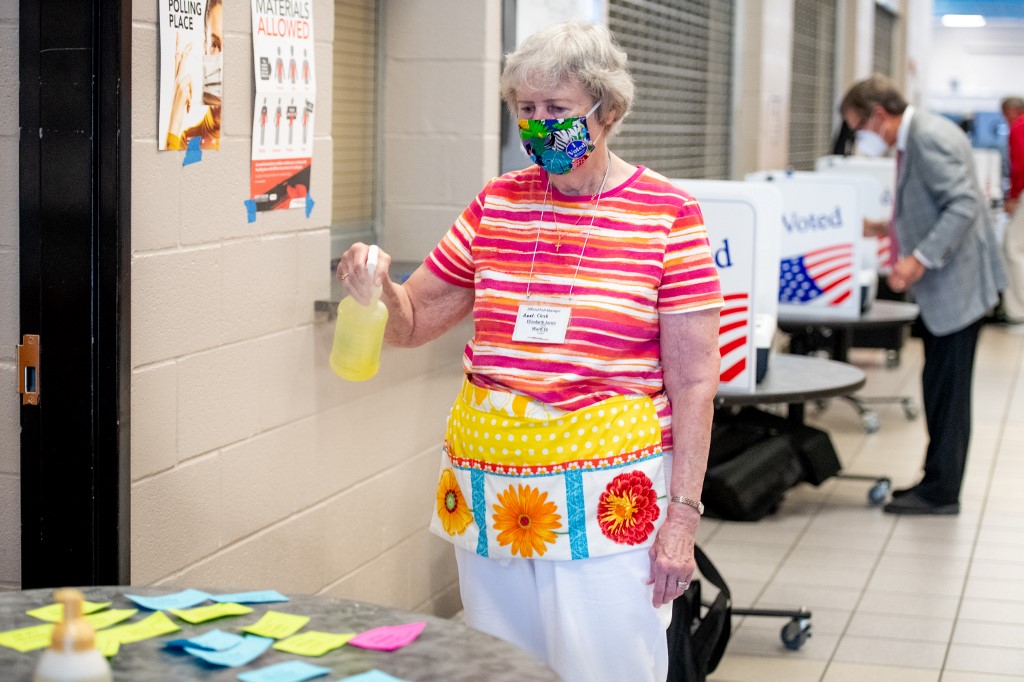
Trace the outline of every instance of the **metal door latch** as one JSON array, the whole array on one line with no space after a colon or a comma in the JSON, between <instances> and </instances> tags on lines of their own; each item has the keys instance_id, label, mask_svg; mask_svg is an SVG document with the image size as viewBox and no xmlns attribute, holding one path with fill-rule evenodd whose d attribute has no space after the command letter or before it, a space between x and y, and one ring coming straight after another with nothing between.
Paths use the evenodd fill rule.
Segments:
<instances>
[{"instance_id":1,"label":"metal door latch","mask_svg":"<svg viewBox=\"0 0 1024 682\"><path fill-rule=\"evenodd\" d=\"M18 345L19 392L22 396L22 405L39 405L40 374L39 369L40 347L40 340L38 335L23 335L23 343Z\"/></svg>"}]
</instances>

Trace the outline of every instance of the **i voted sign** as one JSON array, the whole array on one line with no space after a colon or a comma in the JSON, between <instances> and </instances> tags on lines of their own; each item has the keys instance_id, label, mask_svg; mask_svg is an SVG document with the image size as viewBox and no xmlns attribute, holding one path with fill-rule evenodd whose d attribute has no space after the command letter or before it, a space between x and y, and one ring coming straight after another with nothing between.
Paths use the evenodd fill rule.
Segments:
<instances>
[{"instance_id":1,"label":"i voted sign","mask_svg":"<svg viewBox=\"0 0 1024 682\"><path fill-rule=\"evenodd\" d=\"M892 219L896 178L895 160L891 158L846 157L831 155L817 159L815 167L817 172L833 176L857 179L859 183L867 182L866 189L862 184L862 201L864 208L864 217L872 220L887 221ZM864 238L862 258L865 266L885 272L889 269L891 242L889 236Z\"/></svg>"},{"instance_id":2,"label":"i voted sign","mask_svg":"<svg viewBox=\"0 0 1024 682\"><path fill-rule=\"evenodd\" d=\"M856 187L825 178L817 178L808 173L800 176L780 172L747 175L747 180L770 182L781 191L783 199L783 214L780 234L779 291L779 314L791 317L853 319L860 315L860 289L857 276L860 262L860 246L863 227L863 214Z\"/></svg>"}]
</instances>

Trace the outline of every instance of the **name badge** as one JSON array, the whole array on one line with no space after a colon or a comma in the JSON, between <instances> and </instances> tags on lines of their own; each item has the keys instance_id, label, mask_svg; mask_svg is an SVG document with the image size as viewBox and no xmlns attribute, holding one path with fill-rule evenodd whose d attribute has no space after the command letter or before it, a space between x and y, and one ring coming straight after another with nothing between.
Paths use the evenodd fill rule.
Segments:
<instances>
[{"instance_id":1,"label":"name badge","mask_svg":"<svg viewBox=\"0 0 1024 682\"><path fill-rule=\"evenodd\" d=\"M519 306L512 338L513 341L558 344L564 343L572 309L568 307L536 305L524 303Z\"/></svg>"}]
</instances>

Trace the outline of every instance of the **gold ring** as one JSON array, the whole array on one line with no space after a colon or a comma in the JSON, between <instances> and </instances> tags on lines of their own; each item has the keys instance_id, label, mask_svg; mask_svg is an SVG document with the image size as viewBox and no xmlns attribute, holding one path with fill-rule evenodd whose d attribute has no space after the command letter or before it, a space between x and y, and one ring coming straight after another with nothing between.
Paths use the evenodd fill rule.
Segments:
<instances>
[{"instance_id":1,"label":"gold ring","mask_svg":"<svg viewBox=\"0 0 1024 682\"><path fill-rule=\"evenodd\" d=\"M343 273L339 279L340 281L344 281L349 275L348 273Z\"/></svg>"}]
</instances>

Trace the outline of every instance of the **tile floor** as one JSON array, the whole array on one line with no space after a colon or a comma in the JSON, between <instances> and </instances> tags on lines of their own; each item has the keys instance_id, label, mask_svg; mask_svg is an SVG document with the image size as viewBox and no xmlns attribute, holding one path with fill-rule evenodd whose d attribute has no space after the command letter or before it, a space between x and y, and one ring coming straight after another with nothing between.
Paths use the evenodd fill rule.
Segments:
<instances>
[{"instance_id":1,"label":"tile floor","mask_svg":"<svg viewBox=\"0 0 1024 682\"><path fill-rule=\"evenodd\" d=\"M884 514L866 501L871 482L833 478L816 488L804 483L789 491L778 514L751 524L704 519L698 540L731 585L735 605L788 609L803 606L812 611L812 637L796 652L784 648L779 634L787 619L759 617L734 618L734 632L723 660L710 679L715 682L826 681L1001 682L1024 679L1024 333L1019 329L987 325L982 329L975 369L973 434L959 517L900 517ZM808 408L808 422L829 430L847 473L890 476L897 488L917 481L927 440L922 417L908 422L898 404L875 405L882 426L875 434L866 434L855 411L843 400L831 400L820 413ZM861 395L911 395L920 406L921 341L909 339L897 368L885 368L884 350L854 349L850 360L869 374Z\"/></svg>"}]
</instances>

